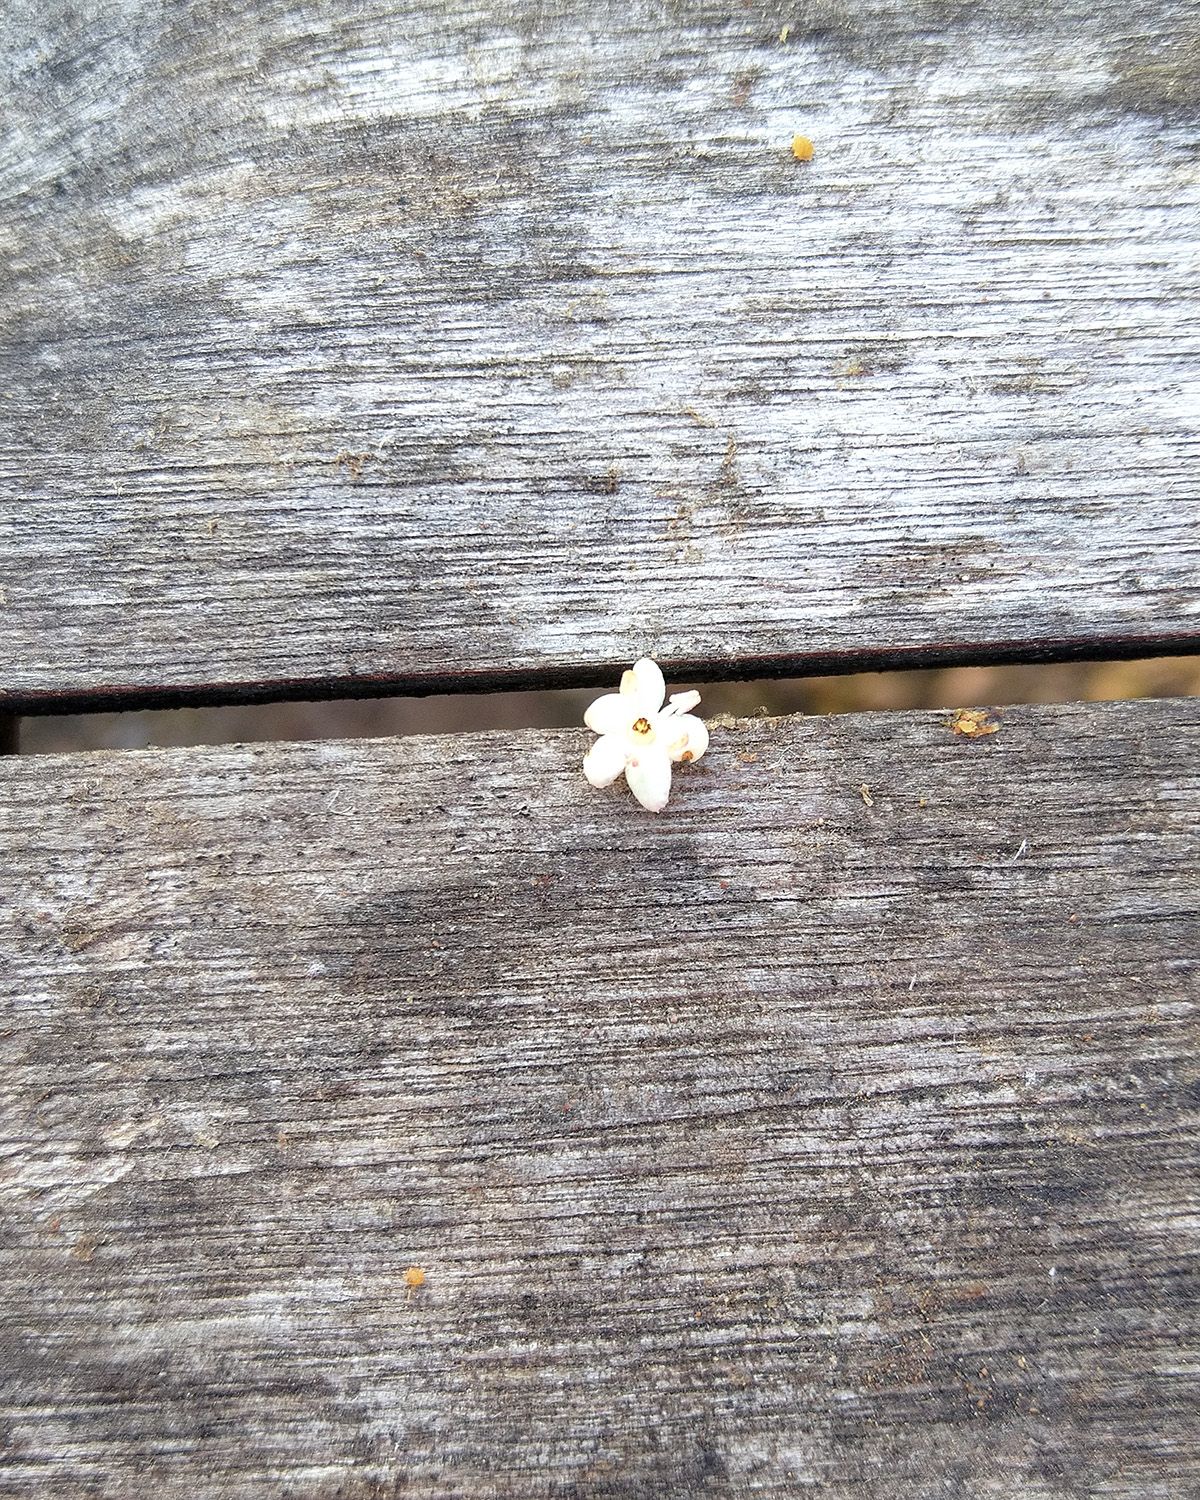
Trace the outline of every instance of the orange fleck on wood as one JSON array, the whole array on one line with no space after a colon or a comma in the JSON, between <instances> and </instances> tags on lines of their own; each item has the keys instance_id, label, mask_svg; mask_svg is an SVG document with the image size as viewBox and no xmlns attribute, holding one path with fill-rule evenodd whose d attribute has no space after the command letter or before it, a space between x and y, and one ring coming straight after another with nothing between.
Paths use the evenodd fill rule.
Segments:
<instances>
[{"instance_id":1,"label":"orange fleck on wood","mask_svg":"<svg viewBox=\"0 0 1200 1500\"><path fill-rule=\"evenodd\" d=\"M969 738L978 738L996 733L1000 726L989 714L987 710L977 710L959 709L949 722L949 726L956 735Z\"/></svg>"},{"instance_id":2,"label":"orange fleck on wood","mask_svg":"<svg viewBox=\"0 0 1200 1500\"><path fill-rule=\"evenodd\" d=\"M405 1273L404 1280L407 1287L411 1289L416 1289L425 1285L426 1277L424 1270L416 1266L411 1266Z\"/></svg>"},{"instance_id":3,"label":"orange fleck on wood","mask_svg":"<svg viewBox=\"0 0 1200 1500\"><path fill-rule=\"evenodd\" d=\"M792 154L797 161L808 162L812 160L814 155L814 145L810 139L798 134L793 137L792 144Z\"/></svg>"}]
</instances>

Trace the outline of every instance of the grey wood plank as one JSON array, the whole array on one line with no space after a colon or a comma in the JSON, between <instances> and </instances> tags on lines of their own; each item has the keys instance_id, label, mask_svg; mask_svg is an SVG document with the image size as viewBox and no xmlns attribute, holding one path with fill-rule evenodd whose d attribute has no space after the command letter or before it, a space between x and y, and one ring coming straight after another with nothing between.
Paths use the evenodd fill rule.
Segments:
<instances>
[{"instance_id":1,"label":"grey wood plank","mask_svg":"<svg viewBox=\"0 0 1200 1500\"><path fill-rule=\"evenodd\" d=\"M931 0L821 0L801 8L700 3L348 5L330 0L264 0L253 7L15 0L4 12L0 251L0 687L21 707L423 688L437 684L591 680L647 650L677 666L809 671L876 664L1195 649L1200 636L1197 435L1200 400L1196 12L1191 0L974 6ZM793 131L815 142L811 164L792 159Z\"/></svg>"},{"instance_id":2,"label":"grey wood plank","mask_svg":"<svg viewBox=\"0 0 1200 1500\"><path fill-rule=\"evenodd\" d=\"M746 721L719 730L660 818L582 782L583 731L8 759L0 767L0 1057L0 1414L6 1495L195 1497L776 1496L1178 1500L1197 1488L1197 1222L1200 704L1194 701L1010 709L985 739L954 736L943 713Z\"/></svg>"}]
</instances>

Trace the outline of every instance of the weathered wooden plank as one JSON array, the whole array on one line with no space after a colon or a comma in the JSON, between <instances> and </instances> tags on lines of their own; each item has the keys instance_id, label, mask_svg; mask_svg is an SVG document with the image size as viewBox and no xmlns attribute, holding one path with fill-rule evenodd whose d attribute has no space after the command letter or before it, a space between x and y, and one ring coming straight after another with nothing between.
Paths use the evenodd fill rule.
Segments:
<instances>
[{"instance_id":1,"label":"weathered wooden plank","mask_svg":"<svg viewBox=\"0 0 1200 1500\"><path fill-rule=\"evenodd\" d=\"M987 739L958 739L938 713L743 722L720 732L659 819L581 781L582 733L561 732L18 759L0 765L4 1207L0 1253L5 1494L349 1497L781 1495L1179 1498L1197 1487L1197 944L1200 704L1188 702L1012 709Z\"/></svg>"},{"instance_id":2,"label":"weathered wooden plank","mask_svg":"<svg viewBox=\"0 0 1200 1500\"><path fill-rule=\"evenodd\" d=\"M0 384L1 686L20 703L298 693L581 678L649 650L676 665L836 670L848 664L1177 649L1200 638L1196 424L1200 408L1196 12L1191 0L972 6L932 0L821 0L804 6L631 3L355 6L318 0L215 6L58 0L6 6ZM815 141L812 163L792 159L794 130Z\"/></svg>"}]
</instances>

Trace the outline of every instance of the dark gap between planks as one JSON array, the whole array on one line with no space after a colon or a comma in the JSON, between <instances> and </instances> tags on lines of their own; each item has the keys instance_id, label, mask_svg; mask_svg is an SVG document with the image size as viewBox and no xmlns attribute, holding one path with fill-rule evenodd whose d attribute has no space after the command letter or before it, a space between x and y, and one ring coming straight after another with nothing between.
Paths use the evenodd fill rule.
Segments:
<instances>
[{"instance_id":1,"label":"dark gap between planks","mask_svg":"<svg viewBox=\"0 0 1200 1500\"><path fill-rule=\"evenodd\" d=\"M408 697L357 698L48 716L24 719L19 737L12 733L8 748L25 754L282 740L331 739L542 727L577 727L597 690L592 686L563 689ZM697 686L703 694L702 713L750 716L761 713L837 713L884 709L947 708L998 704L1112 700L1200 695L1200 655L1127 661L947 668L803 678L713 682L679 679L678 686Z\"/></svg>"},{"instance_id":2,"label":"dark gap between planks","mask_svg":"<svg viewBox=\"0 0 1200 1500\"><path fill-rule=\"evenodd\" d=\"M609 661L561 662L538 666L455 668L415 674L365 673L342 676L291 677L193 683L173 681L154 686L116 683L73 690L0 691L0 700L9 716L31 717L275 703L530 692L557 689L607 687L629 663L624 657ZM766 681L992 665L1081 663L1192 655L1200 639L1191 631L1108 638L1085 636L842 650L722 657L660 659L671 681Z\"/></svg>"}]
</instances>

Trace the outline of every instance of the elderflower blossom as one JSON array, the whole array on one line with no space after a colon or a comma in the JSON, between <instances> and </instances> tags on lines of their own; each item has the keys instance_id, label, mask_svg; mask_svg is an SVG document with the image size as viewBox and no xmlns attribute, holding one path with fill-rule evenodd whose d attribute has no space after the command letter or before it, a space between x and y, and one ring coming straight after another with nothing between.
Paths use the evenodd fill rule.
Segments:
<instances>
[{"instance_id":1,"label":"elderflower blossom","mask_svg":"<svg viewBox=\"0 0 1200 1500\"><path fill-rule=\"evenodd\" d=\"M662 672L654 661L644 657L622 675L619 692L607 694L594 701L584 715L584 724L600 736L583 761L584 774L591 785L600 788L610 786L623 772L636 800L649 811L659 812L666 806L670 791L673 762L690 762L703 755L709 740L707 726L689 711L701 701L698 691L672 695L665 708L666 687Z\"/></svg>"}]
</instances>

